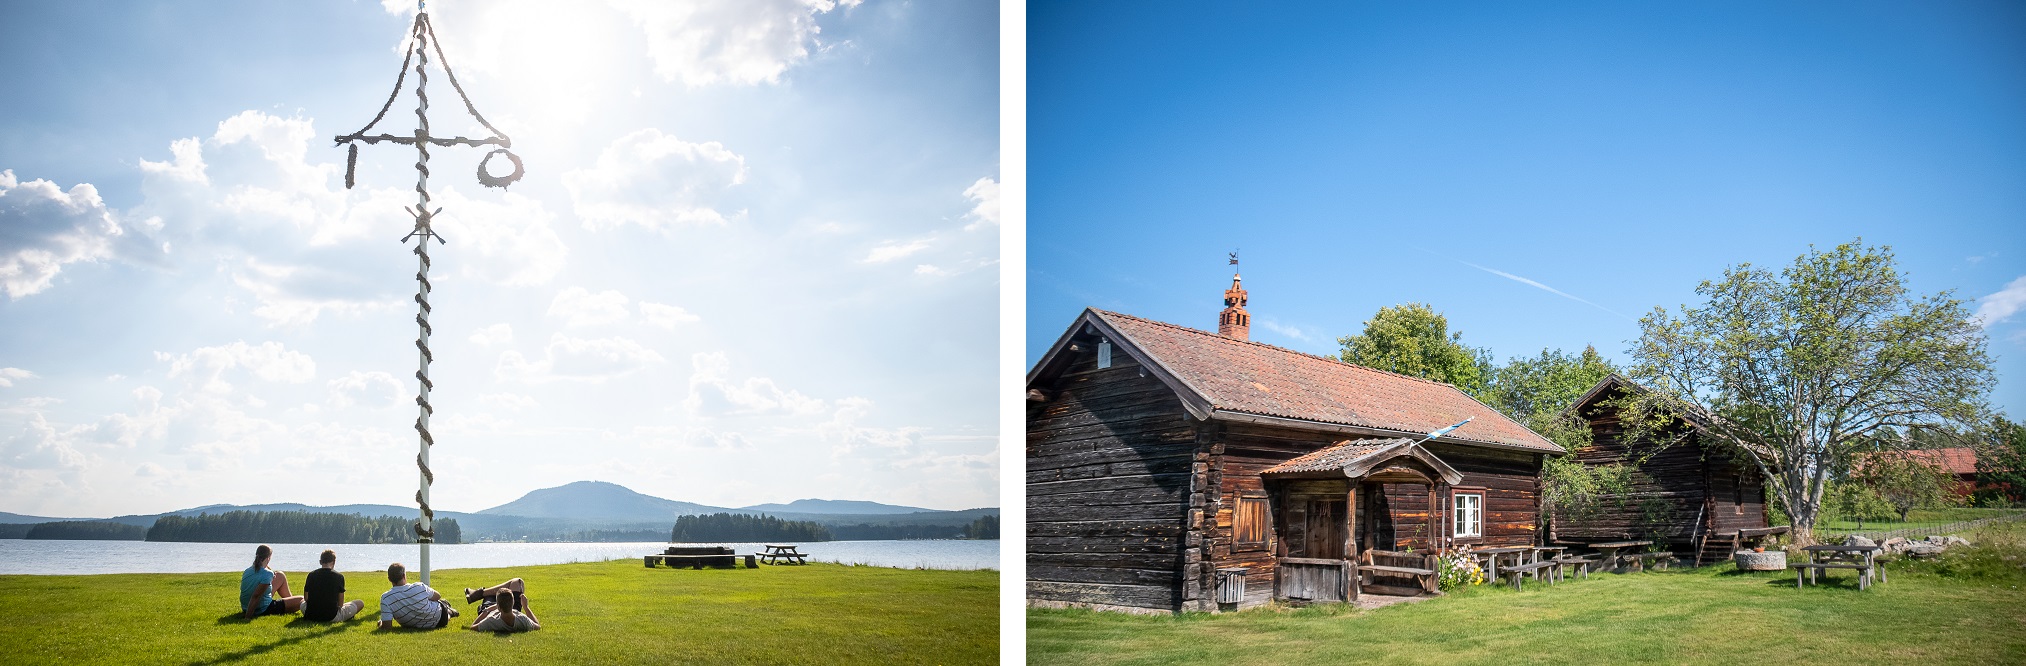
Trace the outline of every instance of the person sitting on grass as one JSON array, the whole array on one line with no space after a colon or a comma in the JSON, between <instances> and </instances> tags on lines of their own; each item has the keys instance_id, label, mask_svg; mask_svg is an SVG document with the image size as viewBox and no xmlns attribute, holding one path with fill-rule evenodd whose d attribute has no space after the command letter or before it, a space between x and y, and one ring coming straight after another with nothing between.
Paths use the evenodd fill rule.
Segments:
<instances>
[{"instance_id":1,"label":"person sitting on grass","mask_svg":"<svg viewBox=\"0 0 2026 666\"><path fill-rule=\"evenodd\" d=\"M309 573L306 578L302 615L305 619L322 622L341 623L350 620L363 609L363 600L345 601L344 594L346 590L343 575L335 571L336 556L333 550L327 549L321 553L319 560L321 567Z\"/></svg>"},{"instance_id":2,"label":"person sitting on grass","mask_svg":"<svg viewBox=\"0 0 2026 666\"><path fill-rule=\"evenodd\" d=\"M526 595L521 590L520 579L516 578L505 584L482 590L477 595L467 587L466 594L468 603L475 598L484 598L475 621L467 628L475 631L518 632L538 630L541 626L532 611Z\"/></svg>"},{"instance_id":3,"label":"person sitting on grass","mask_svg":"<svg viewBox=\"0 0 2026 666\"><path fill-rule=\"evenodd\" d=\"M303 603L303 597L292 595L285 573L268 569L268 564L273 551L268 545L259 545L256 550L253 566L244 571L242 576L240 604L244 618L250 619L266 615L279 615L298 612Z\"/></svg>"},{"instance_id":4,"label":"person sitting on grass","mask_svg":"<svg viewBox=\"0 0 2026 666\"><path fill-rule=\"evenodd\" d=\"M382 594L378 629L390 629L396 620L404 627L418 629L432 629L447 626L449 618L456 617L460 614L441 598L440 594L423 583L407 583L405 566L398 562L391 565L388 570L388 576L393 588Z\"/></svg>"}]
</instances>

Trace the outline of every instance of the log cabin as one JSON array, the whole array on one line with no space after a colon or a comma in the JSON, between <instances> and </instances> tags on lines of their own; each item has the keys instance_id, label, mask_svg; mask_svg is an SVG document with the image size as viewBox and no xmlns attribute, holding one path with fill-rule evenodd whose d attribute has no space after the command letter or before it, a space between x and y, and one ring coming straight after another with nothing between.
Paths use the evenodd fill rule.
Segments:
<instances>
[{"instance_id":1,"label":"log cabin","mask_svg":"<svg viewBox=\"0 0 2026 666\"><path fill-rule=\"evenodd\" d=\"M1246 292L1235 274L1215 333L1098 309L1085 309L1029 372L1027 379L1027 598L1032 606L1147 612L1220 611L1255 607L1274 600L1341 601L1355 594L1353 562L1375 553L1416 549L1417 555L1457 546L1538 545L1542 457L1567 452L1452 386L1250 341ZM1374 577L1367 590L1419 593L1413 582ZM1430 439L1427 434L1466 419L1464 428Z\"/></svg>"},{"instance_id":2,"label":"log cabin","mask_svg":"<svg viewBox=\"0 0 2026 666\"><path fill-rule=\"evenodd\" d=\"M1571 542L1595 542L1631 539L1654 540L1657 548L1672 552L1696 554L1697 566L1728 560L1738 547L1777 528L1770 528L1764 486L1758 466L1734 454L1734 449L1685 419L1675 419L1667 430L1682 437L1662 447L1642 438L1628 437L1613 400L1633 391L1645 391L1639 385L1616 374L1604 378L1571 406L1589 424L1593 442L1573 453L1585 465L1636 463L1627 494L1606 494L1600 507L1584 516L1554 515L1550 527L1553 540Z\"/></svg>"}]
</instances>

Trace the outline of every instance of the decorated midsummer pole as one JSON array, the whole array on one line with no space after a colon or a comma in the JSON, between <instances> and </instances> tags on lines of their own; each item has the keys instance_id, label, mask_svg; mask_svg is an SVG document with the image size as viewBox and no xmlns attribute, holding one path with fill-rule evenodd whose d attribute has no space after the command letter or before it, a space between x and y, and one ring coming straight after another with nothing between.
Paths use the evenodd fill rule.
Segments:
<instances>
[{"instance_id":1,"label":"decorated midsummer pole","mask_svg":"<svg viewBox=\"0 0 2026 666\"><path fill-rule=\"evenodd\" d=\"M446 241L432 229L431 222L442 208L430 209L431 198L427 189L429 146L498 146L479 163L477 178L482 186L503 188L521 178L523 171L521 160L509 151L512 141L482 118L465 94L448 65L429 20L425 1L418 1L418 11L410 31L411 48L407 50L392 94L372 121L355 133L335 137L335 143L348 146L345 184L348 190L354 186L359 143L374 144L384 142L417 147L417 206L408 211L416 223L412 231L401 240L417 239L413 252L418 258L416 303L420 307L415 319L420 331L415 343L419 353L417 405L420 413L414 425L420 440L416 463L420 473L419 488L415 496L420 516L413 526L420 549L419 567L421 583L430 583L430 547L435 535L429 492L434 476L429 466L429 452L434 443L428 427L433 410L428 398L434 386L427 373L434 358L428 343L432 330L428 320L432 310L429 298L432 289L428 276L431 265L427 241L433 237L442 245ZM433 49L443 73L458 94L469 114L494 135L484 139L436 137L430 134L427 91L429 52ZM386 114L401 91L412 61L417 79L415 91L418 102L415 112L418 124L412 136L366 135ZM494 155L503 155L513 164L513 172L501 178L490 175L485 167Z\"/></svg>"}]
</instances>

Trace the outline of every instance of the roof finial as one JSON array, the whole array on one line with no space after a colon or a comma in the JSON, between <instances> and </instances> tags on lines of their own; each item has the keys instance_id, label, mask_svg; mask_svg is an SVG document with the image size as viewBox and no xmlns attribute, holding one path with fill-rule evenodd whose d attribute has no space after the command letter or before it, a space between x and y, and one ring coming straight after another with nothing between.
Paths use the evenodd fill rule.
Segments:
<instances>
[{"instance_id":1,"label":"roof finial","mask_svg":"<svg viewBox=\"0 0 2026 666\"><path fill-rule=\"evenodd\" d=\"M1229 259L1229 265L1234 266L1239 266L1239 254L1237 250L1234 250L1228 253Z\"/></svg>"}]
</instances>

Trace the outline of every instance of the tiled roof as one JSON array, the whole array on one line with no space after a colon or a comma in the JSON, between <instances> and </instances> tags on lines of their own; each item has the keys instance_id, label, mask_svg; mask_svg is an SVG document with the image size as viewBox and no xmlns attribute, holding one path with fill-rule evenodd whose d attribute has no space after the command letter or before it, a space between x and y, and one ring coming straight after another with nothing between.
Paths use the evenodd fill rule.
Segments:
<instances>
[{"instance_id":1,"label":"tiled roof","mask_svg":"<svg viewBox=\"0 0 2026 666\"><path fill-rule=\"evenodd\" d=\"M1333 471L1343 469L1360 459L1396 444L1415 441L1407 438L1350 440L1320 449L1263 470L1261 474L1274 474Z\"/></svg>"},{"instance_id":2,"label":"tiled roof","mask_svg":"<svg viewBox=\"0 0 2026 666\"><path fill-rule=\"evenodd\" d=\"M1910 450L1899 452L1917 461L1937 467L1951 474L1959 475L1966 474L1976 474L1976 456L1973 449L1965 447L1922 450Z\"/></svg>"},{"instance_id":3,"label":"tiled roof","mask_svg":"<svg viewBox=\"0 0 2026 666\"><path fill-rule=\"evenodd\" d=\"M1473 421L1444 439L1489 443L1559 454L1563 449L1450 385L1369 368L1260 343L1238 340L1171 324L1100 310L1091 311L1219 410L1413 433L1428 433L1473 417Z\"/></svg>"}]
</instances>

